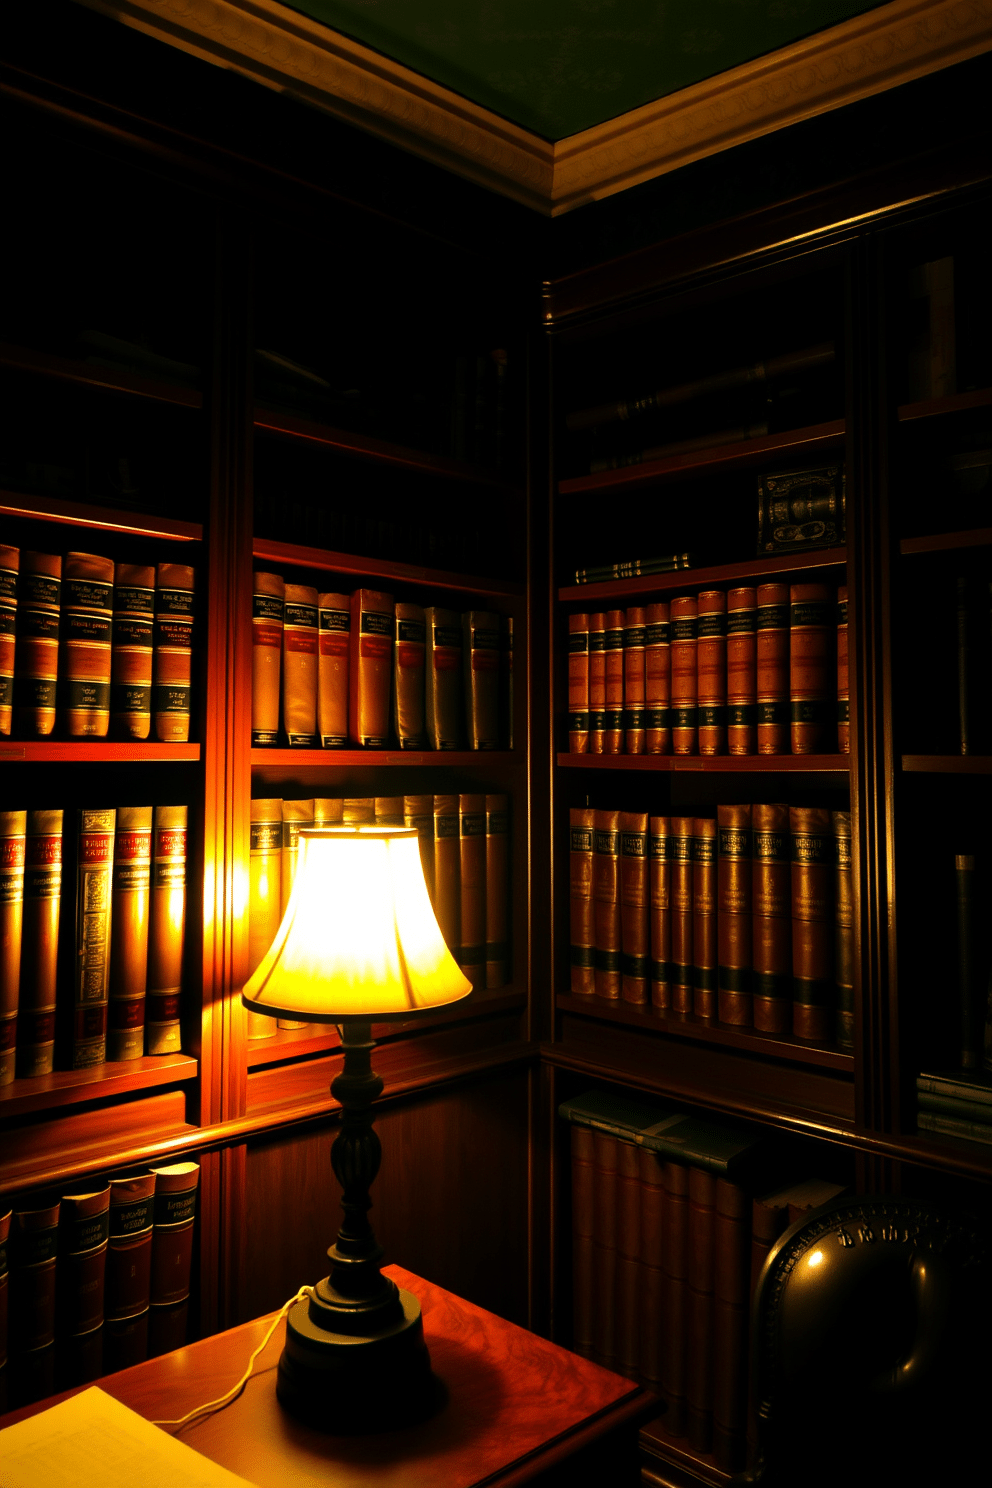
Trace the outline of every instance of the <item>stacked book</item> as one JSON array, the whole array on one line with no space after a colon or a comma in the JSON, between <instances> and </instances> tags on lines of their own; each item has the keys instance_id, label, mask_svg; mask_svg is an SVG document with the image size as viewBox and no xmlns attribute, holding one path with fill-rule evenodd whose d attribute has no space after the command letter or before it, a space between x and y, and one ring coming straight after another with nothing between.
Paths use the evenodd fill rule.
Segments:
<instances>
[{"instance_id":1,"label":"stacked book","mask_svg":"<svg viewBox=\"0 0 992 1488\"><path fill-rule=\"evenodd\" d=\"M191 677L195 573L189 565L124 563L88 553L48 554L0 544L0 734L28 739L49 737L57 727L65 738L148 740L152 732L162 742L188 742L190 729Z\"/></svg>"},{"instance_id":2,"label":"stacked book","mask_svg":"<svg viewBox=\"0 0 992 1488\"><path fill-rule=\"evenodd\" d=\"M919 1074L916 1079L917 1097L917 1124L920 1131L962 1138L992 1144L992 1074L974 1070L966 1072L953 1070L944 1072Z\"/></svg>"},{"instance_id":3,"label":"stacked book","mask_svg":"<svg viewBox=\"0 0 992 1488\"><path fill-rule=\"evenodd\" d=\"M474 988L498 989L510 980L510 925L509 914L510 846L509 802L507 795L481 793L360 798L253 799L251 803L249 930L249 975L259 964L272 943L289 900L297 862L300 828L374 825L412 828L418 830L425 878L444 940ZM248 1038L272 1037L278 1027L298 1028L306 1025L248 1012Z\"/></svg>"},{"instance_id":4,"label":"stacked book","mask_svg":"<svg viewBox=\"0 0 992 1488\"><path fill-rule=\"evenodd\" d=\"M26 1196L0 1215L0 1411L36 1400L183 1346L186 1340L199 1165L183 1162L124 1176L91 1181L84 1191ZM9 1399L2 1403L9 1375ZM9 1323L5 1301L9 1289Z\"/></svg>"},{"instance_id":5,"label":"stacked book","mask_svg":"<svg viewBox=\"0 0 992 1488\"><path fill-rule=\"evenodd\" d=\"M853 1044L853 915L850 812L775 804L719 805L716 818L651 816L648 812L580 807L570 808L570 991L770 1033L792 1032L796 1037L822 1044L834 1038L845 1049Z\"/></svg>"},{"instance_id":6,"label":"stacked book","mask_svg":"<svg viewBox=\"0 0 992 1488\"><path fill-rule=\"evenodd\" d=\"M492 750L512 746L512 619L487 610L465 612L398 601L390 594L365 588L351 593L320 593L313 587L285 582L278 574L254 574L252 738L253 746L287 745L300 748L397 747L402 750Z\"/></svg>"}]
</instances>

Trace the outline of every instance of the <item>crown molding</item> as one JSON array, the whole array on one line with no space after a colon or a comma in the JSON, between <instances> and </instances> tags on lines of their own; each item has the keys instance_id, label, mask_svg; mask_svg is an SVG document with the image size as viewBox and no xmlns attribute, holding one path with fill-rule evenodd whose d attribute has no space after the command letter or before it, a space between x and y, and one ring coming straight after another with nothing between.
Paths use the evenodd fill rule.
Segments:
<instances>
[{"instance_id":1,"label":"crown molding","mask_svg":"<svg viewBox=\"0 0 992 1488\"><path fill-rule=\"evenodd\" d=\"M899 0L553 144L274 0L80 0L89 7L217 65L228 67L270 88L288 94L544 214L557 216L738 144L886 90L992 49L992 0Z\"/></svg>"}]
</instances>

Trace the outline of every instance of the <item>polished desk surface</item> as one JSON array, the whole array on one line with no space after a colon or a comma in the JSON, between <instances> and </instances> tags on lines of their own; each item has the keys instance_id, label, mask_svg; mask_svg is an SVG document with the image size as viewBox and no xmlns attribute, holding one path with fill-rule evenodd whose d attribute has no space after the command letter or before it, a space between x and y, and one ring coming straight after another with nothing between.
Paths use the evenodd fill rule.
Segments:
<instances>
[{"instance_id":1,"label":"polished desk surface","mask_svg":"<svg viewBox=\"0 0 992 1488\"><path fill-rule=\"evenodd\" d=\"M275 1397L275 1372L286 1328L282 1321L257 1362L251 1379L236 1401L205 1420L173 1432L191 1447L262 1488L316 1488L320 1485L348 1488L468 1488L481 1483L523 1484L623 1426L634 1432L653 1400L629 1381L484 1310L394 1265L384 1272L419 1297L433 1369L448 1391L448 1401L432 1419L413 1428L360 1437L330 1437L299 1423L282 1410ZM239 1379L273 1314L99 1380L99 1387L149 1420L175 1419L227 1390ZM0 1418L0 1427L14 1423L76 1390Z\"/></svg>"}]
</instances>

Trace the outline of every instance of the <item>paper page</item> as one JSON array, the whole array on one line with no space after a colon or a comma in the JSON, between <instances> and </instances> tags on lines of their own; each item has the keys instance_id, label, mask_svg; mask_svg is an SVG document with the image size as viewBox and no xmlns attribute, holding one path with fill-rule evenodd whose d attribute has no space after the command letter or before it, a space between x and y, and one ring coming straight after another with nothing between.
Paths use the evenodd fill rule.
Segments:
<instances>
[{"instance_id":1,"label":"paper page","mask_svg":"<svg viewBox=\"0 0 992 1488\"><path fill-rule=\"evenodd\" d=\"M0 1488L135 1488L136 1483L142 1488L253 1488L249 1483L173 1438L95 1386L74 1397L0 1431Z\"/></svg>"}]
</instances>

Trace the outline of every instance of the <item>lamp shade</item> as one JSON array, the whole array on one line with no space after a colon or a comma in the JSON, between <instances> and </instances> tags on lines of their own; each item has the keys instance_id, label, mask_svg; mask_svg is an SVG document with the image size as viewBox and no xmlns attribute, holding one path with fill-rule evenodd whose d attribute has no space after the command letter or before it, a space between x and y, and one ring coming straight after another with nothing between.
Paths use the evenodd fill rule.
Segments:
<instances>
[{"instance_id":1,"label":"lamp shade","mask_svg":"<svg viewBox=\"0 0 992 1488\"><path fill-rule=\"evenodd\" d=\"M418 833L411 828L301 829L299 837L299 856L290 898L273 943L242 991L242 1001L252 1011L310 1021L336 1022L349 1017L388 1018L445 1005L467 995L471 987L447 947L437 923L423 874Z\"/></svg>"}]
</instances>

